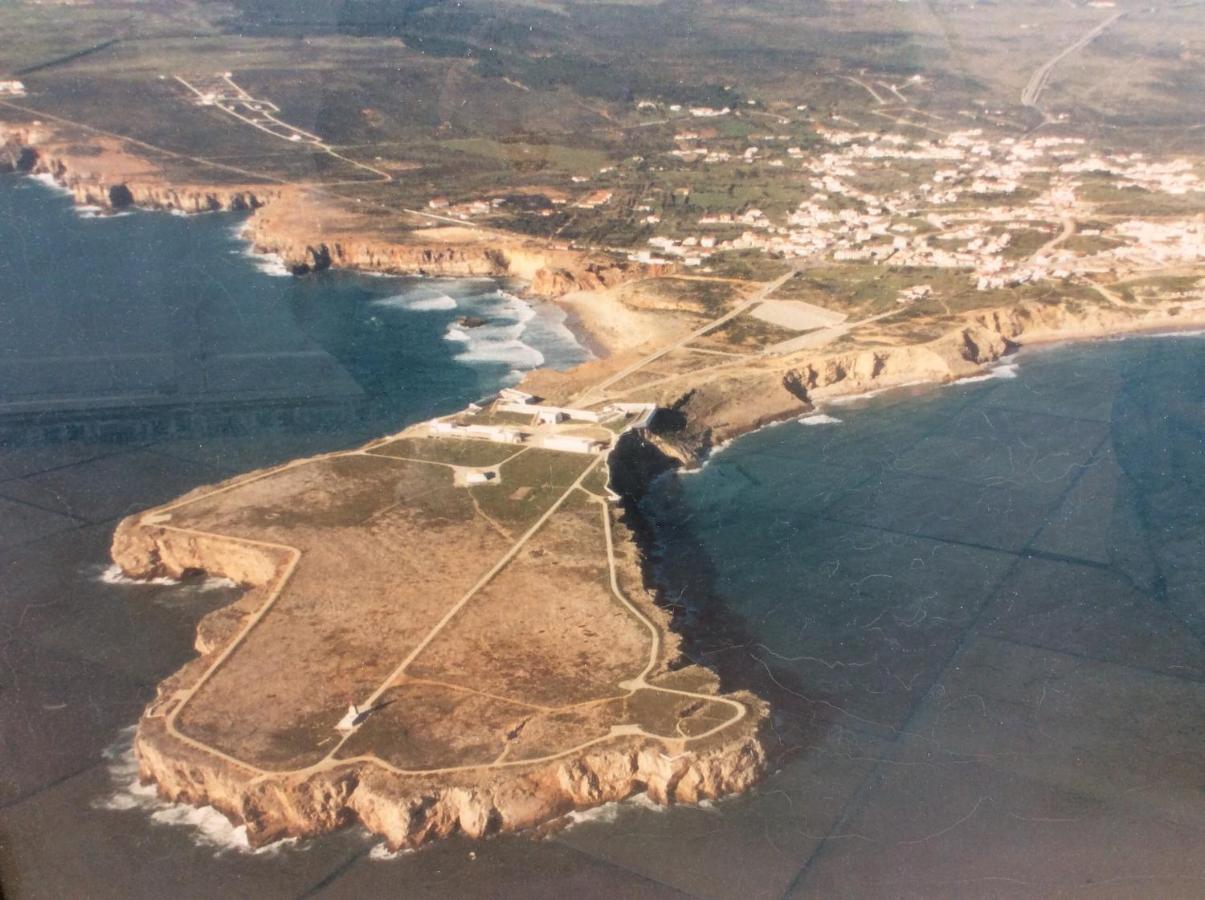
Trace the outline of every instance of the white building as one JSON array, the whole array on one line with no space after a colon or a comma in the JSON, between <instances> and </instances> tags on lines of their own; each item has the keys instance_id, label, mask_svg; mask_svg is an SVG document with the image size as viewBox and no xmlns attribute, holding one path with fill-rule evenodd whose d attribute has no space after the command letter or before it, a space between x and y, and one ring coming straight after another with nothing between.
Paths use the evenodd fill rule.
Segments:
<instances>
[{"instance_id":1,"label":"white building","mask_svg":"<svg viewBox=\"0 0 1205 900\"><path fill-rule=\"evenodd\" d=\"M610 412L625 416L635 416L634 420L627 426L631 429L638 429L647 427L657 409L656 404L644 403L632 403L621 402L610 404L606 409Z\"/></svg>"},{"instance_id":2,"label":"white building","mask_svg":"<svg viewBox=\"0 0 1205 900\"><path fill-rule=\"evenodd\" d=\"M500 412L517 413L523 415L537 415L540 422L557 423L567 420L595 423L601 420L600 414L596 411L531 403L500 402L495 407Z\"/></svg>"},{"instance_id":3,"label":"white building","mask_svg":"<svg viewBox=\"0 0 1205 900\"><path fill-rule=\"evenodd\" d=\"M604 448L604 443L592 438L568 435L549 435L543 439L542 447L552 450L574 453L595 453Z\"/></svg>"},{"instance_id":4,"label":"white building","mask_svg":"<svg viewBox=\"0 0 1205 900\"><path fill-rule=\"evenodd\" d=\"M360 712L355 704L350 704L345 714L335 726L336 730L342 733L348 733L354 730L357 726L361 715Z\"/></svg>"},{"instance_id":5,"label":"white building","mask_svg":"<svg viewBox=\"0 0 1205 900\"><path fill-rule=\"evenodd\" d=\"M485 425L467 425L460 429L460 433L468 437L487 440L495 442L516 444L525 442L528 436L526 433L514 429L501 426Z\"/></svg>"},{"instance_id":6,"label":"white building","mask_svg":"<svg viewBox=\"0 0 1205 900\"><path fill-rule=\"evenodd\" d=\"M26 92L23 82L16 80L2 80L0 83L0 95L24 96Z\"/></svg>"},{"instance_id":7,"label":"white building","mask_svg":"<svg viewBox=\"0 0 1205 900\"><path fill-rule=\"evenodd\" d=\"M441 420L431 423L429 428L432 435L448 435L504 443L518 444L526 441L529 435L516 429L503 426L472 424L464 425L451 421Z\"/></svg>"}]
</instances>

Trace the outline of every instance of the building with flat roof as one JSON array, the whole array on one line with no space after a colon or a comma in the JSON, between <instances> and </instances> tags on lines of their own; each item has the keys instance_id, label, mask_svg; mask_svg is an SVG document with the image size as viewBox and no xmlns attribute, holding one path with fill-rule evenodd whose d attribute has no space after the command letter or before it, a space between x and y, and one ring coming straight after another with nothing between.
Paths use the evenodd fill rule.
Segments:
<instances>
[{"instance_id":1,"label":"building with flat roof","mask_svg":"<svg viewBox=\"0 0 1205 900\"><path fill-rule=\"evenodd\" d=\"M568 435L549 435L543 438L542 445L545 449L574 453L597 453L606 447L602 441L587 437Z\"/></svg>"}]
</instances>

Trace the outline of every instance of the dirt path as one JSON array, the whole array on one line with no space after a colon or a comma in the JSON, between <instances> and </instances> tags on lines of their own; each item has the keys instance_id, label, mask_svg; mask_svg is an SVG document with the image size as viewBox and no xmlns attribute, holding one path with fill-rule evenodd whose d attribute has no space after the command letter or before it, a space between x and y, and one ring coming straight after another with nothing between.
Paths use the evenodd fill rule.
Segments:
<instances>
[{"instance_id":1,"label":"dirt path","mask_svg":"<svg viewBox=\"0 0 1205 900\"><path fill-rule=\"evenodd\" d=\"M793 268L772 282L765 283L762 288L727 313L707 323L684 336L657 350L584 391L575 401L580 404L587 404L598 401L609 388L636 372L751 309L796 275L797 267Z\"/></svg>"}]
</instances>

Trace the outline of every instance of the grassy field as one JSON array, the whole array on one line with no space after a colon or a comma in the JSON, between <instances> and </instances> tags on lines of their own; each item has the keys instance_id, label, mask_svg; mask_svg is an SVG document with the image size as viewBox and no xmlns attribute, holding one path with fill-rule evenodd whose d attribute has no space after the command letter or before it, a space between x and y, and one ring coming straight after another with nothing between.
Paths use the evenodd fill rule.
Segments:
<instances>
[{"instance_id":1,"label":"grassy field","mask_svg":"<svg viewBox=\"0 0 1205 900\"><path fill-rule=\"evenodd\" d=\"M479 467L495 465L517 454L520 450L511 446L478 441L431 438L407 439L393 441L374 448L371 452L376 455L441 462L453 465Z\"/></svg>"}]
</instances>

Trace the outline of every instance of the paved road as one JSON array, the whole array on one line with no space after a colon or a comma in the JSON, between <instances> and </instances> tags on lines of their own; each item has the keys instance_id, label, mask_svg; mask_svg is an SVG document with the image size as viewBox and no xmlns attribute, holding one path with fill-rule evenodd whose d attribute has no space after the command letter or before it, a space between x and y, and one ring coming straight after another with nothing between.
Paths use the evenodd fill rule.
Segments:
<instances>
[{"instance_id":1,"label":"paved road","mask_svg":"<svg viewBox=\"0 0 1205 900\"><path fill-rule=\"evenodd\" d=\"M1087 32L1052 58L1040 66L1033 74L1021 94L1021 105L1035 109L1043 115L1043 120L1046 121L1046 114L1038 105L1037 101L1048 83L1051 75L1061 61L1089 44L1124 15L1125 11L1119 11Z\"/></svg>"}]
</instances>

